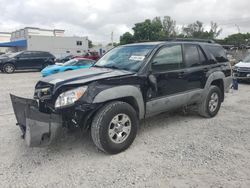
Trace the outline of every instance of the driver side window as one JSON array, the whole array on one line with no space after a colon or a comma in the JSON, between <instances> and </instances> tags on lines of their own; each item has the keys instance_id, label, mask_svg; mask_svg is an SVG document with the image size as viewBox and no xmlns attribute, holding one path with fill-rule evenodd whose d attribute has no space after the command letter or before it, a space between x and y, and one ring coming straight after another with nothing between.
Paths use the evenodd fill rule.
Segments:
<instances>
[{"instance_id":1,"label":"driver side window","mask_svg":"<svg viewBox=\"0 0 250 188\"><path fill-rule=\"evenodd\" d=\"M21 58L26 58L31 56L33 54L30 52L24 52L18 56Z\"/></svg>"},{"instance_id":2,"label":"driver side window","mask_svg":"<svg viewBox=\"0 0 250 188\"><path fill-rule=\"evenodd\" d=\"M170 46L164 47L163 48L159 50L159 51L153 59L152 64L152 68L153 72L161 72L179 69L184 67L183 59L182 54L182 46L180 45L174 45Z\"/></svg>"}]
</instances>

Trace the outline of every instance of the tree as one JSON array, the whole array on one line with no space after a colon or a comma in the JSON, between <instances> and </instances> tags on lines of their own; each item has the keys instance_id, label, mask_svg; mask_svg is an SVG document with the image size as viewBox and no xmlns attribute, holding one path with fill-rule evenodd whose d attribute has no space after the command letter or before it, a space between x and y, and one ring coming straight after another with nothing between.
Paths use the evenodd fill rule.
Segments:
<instances>
[{"instance_id":1,"label":"tree","mask_svg":"<svg viewBox=\"0 0 250 188\"><path fill-rule=\"evenodd\" d=\"M121 37L120 35L120 43L121 45L126 44L133 43L134 41L134 36L129 32L124 33Z\"/></svg>"},{"instance_id":2,"label":"tree","mask_svg":"<svg viewBox=\"0 0 250 188\"><path fill-rule=\"evenodd\" d=\"M219 28L218 24L212 21L211 22L211 27L209 32L214 40L216 38L221 34L222 30L223 29Z\"/></svg>"},{"instance_id":3,"label":"tree","mask_svg":"<svg viewBox=\"0 0 250 188\"><path fill-rule=\"evenodd\" d=\"M190 38L190 37L195 38L201 38L202 35L204 35L204 30L203 23L199 21L194 22L196 23L188 24L188 26L184 27L183 28L183 32L184 36Z\"/></svg>"},{"instance_id":4,"label":"tree","mask_svg":"<svg viewBox=\"0 0 250 188\"><path fill-rule=\"evenodd\" d=\"M150 19L146 19L144 22L138 23L135 24L135 27L131 28L134 30L134 37L136 41L150 41L152 35L151 26L151 21Z\"/></svg>"},{"instance_id":5,"label":"tree","mask_svg":"<svg viewBox=\"0 0 250 188\"><path fill-rule=\"evenodd\" d=\"M163 33L164 38L166 38L175 37L177 33L176 28L176 21L174 20L169 16L164 16L162 23L163 31L164 35Z\"/></svg>"},{"instance_id":6,"label":"tree","mask_svg":"<svg viewBox=\"0 0 250 188\"><path fill-rule=\"evenodd\" d=\"M94 45L93 44L91 40L88 40L88 46L89 48L93 48Z\"/></svg>"},{"instance_id":7,"label":"tree","mask_svg":"<svg viewBox=\"0 0 250 188\"><path fill-rule=\"evenodd\" d=\"M197 22L187 25L189 26L183 27L183 35L188 38L193 38L210 39L214 39L219 36L219 35L222 31L222 29L220 29L217 23L213 22L211 22L210 29L209 31L205 31L203 23L200 21L195 21Z\"/></svg>"},{"instance_id":8,"label":"tree","mask_svg":"<svg viewBox=\"0 0 250 188\"><path fill-rule=\"evenodd\" d=\"M155 17L151 22L151 34L150 39L151 41L160 40L162 37L162 32L163 28L161 18L159 17Z\"/></svg>"},{"instance_id":9,"label":"tree","mask_svg":"<svg viewBox=\"0 0 250 188\"><path fill-rule=\"evenodd\" d=\"M234 45L239 47L243 45L249 45L250 37L250 33L242 34L244 33L238 33L236 34L230 35L224 39L224 44L230 45Z\"/></svg>"},{"instance_id":10,"label":"tree","mask_svg":"<svg viewBox=\"0 0 250 188\"><path fill-rule=\"evenodd\" d=\"M134 31L134 37L135 41L151 41L160 40L161 36L162 29L162 25L161 18L159 17L155 17L153 20L147 19L143 22L139 23L136 23L134 27L132 28Z\"/></svg>"}]
</instances>

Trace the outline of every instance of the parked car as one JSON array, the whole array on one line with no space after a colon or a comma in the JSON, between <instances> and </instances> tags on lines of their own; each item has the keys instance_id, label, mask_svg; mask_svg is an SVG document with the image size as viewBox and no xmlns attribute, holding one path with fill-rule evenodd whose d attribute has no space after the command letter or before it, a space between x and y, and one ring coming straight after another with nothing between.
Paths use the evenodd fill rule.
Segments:
<instances>
[{"instance_id":1,"label":"parked car","mask_svg":"<svg viewBox=\"0 0 250 188\"><path fill-rule=\"evenodd\" d=\"M60 64L62 64L76 57L73 55L68 55L66 56L65 56L55 59L55 63Z\"/></svg>"},{"instance_id":2,"label":"parked car","mask_svg":"<svg viewBox=\"0 0 250 188\"><path fill-rule=\"evenodd\" d=\"M198 114L204 117L211 118L215 116L218 112L224 99L224 92L228 91L232 81L230 65L226 58L226 54L222 54L223 48L219 45L214 43L178 41L170 42L137 43L117 47L106 53L93 67L86 69L73 71L57 74L42 79L35 85L34 99L27 99L11 95L11 99L18 124L22 131L26 141L29 146L41 146L50 144L57 136L60 129L74 127L83 130L90 130L92 138L96 146L101 150L112 154L121 152L128 148L132 143L136 136L140 120L150 117L163 112L192 105L197 107Z\"/></svg>"},{"instance_id":3,"label":"parked car","mask_svg":"<svg viewBox=\"0 0 250 188\"><path fill-rule=\"evenodd\" d=\"M99 52L87 52L87 53L82 56L82 57L94 60L96 61L100 59L100 57L98 53Z\"/></svg>"},{"instance_id":4,"label":"parked car","mask_svg":"<svg viewBox=\"0 0 250 188\"><path fill-rule=\"evenodd\" d=\"M92 66L95 62L96 61L84 58L76 58L72 59L63 64L59 65L53 65L45 67L41 72L43 77L49 76L49 75L57 73L62 72L73 70L85 68L88 68Z\"/></svg>"},{"instance_id":5,"label":"parked car","mask_svg":"<svg viewBox=\"0 0 250 188\"><path fill-rule=\"evenodd\" d=\"M40 70L44 68L49 65L53 65L55 57L51 54L49 52L35 51L21 51L23 52L18 52L9 54L6 56L4 56L0 57L0 70L6 73L12 73L16 70L34 69L38 69Z\"/></svg>"},{"instance_id":6,"label":"parked car","mask_svg":"<svg viewBox=\"0 0 250 188\"><path fill-rule=\"evenodd\" d=\"M241 80L250 81L250 55L248 55L248 56L241 61L242 62L237 63L234 67L234 71L235 75L238 79L239 80Z\"/></svg>"}]
</instances>

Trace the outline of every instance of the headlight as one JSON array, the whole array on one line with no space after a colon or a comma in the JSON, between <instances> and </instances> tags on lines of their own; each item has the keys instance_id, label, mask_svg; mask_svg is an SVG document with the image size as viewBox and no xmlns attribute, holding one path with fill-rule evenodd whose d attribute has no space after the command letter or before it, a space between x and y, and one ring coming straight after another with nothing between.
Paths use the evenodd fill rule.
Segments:
<instances>
[{"instance_id":1,"label":"headlight","mask_svg":"<svg viewBox=\"0 0 250 188\"><path fill-rule=\"evenodd\" d=\"M86 91L87 90L87 86L83 86L85 87L78 87L78 88L67 91L60 94L57 99L55 103L55 108L58 108L70 105L72 104L80 98L81 98Z\"/></svg>"}]
</instances>

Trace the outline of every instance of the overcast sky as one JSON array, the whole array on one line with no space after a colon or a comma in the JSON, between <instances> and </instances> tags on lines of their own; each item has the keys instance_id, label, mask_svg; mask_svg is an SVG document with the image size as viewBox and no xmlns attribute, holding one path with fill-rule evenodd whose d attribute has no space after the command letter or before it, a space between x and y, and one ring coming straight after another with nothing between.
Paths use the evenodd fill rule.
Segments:
<instances>
[{"instance_id":1,"label":"overcast sky","mask_svg":"<svg viewBox=\"0 0 250 188\"><path fill-rule=\"evenodd\" d=\"M163 16L168 15L175 19L179 25L187 24L199 20L205 24L209 25L210 21L215 21L223 28L223 32L218 38L222 38L230 34L238 32L236 24L239 26L241 32L250 32L250 4L249 0L165 0L10 0L0 0L0 31L12 31L27 26L55 29L65 29L67 35L87 36L95 43L103 43L110 42L111 31L114 31L114 40L119 42L119 36L127 31L132 31L133 23L141 22L148 18L152 19L156 16Z\"/></svg>"}]
</instances>

